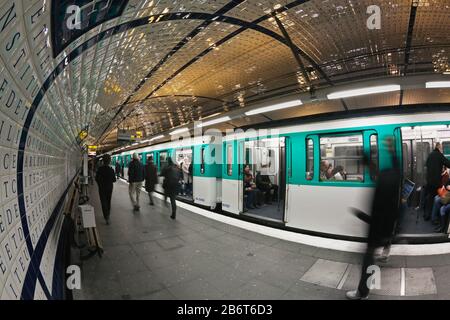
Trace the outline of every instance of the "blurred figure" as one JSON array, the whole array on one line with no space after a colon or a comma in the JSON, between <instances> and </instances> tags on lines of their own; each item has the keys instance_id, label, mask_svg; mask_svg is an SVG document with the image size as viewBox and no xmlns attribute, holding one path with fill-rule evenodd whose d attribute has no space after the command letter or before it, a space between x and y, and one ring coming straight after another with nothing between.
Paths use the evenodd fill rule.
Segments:
<instances>
[{"instance_id":1,"label":"blurred figure","mask_svg":"<svg viewBox=\"0 0 450 320\"><path fill-rule=\"evenodd\" d=\"M103 215L105 220L106 224L109 225L110 214L112 191L113 193L113 184L117 181L113 170L110 166L111 157L107 153L103 158L103 166L99 167L96 174L96 181L98 185L99 194L101 202Z\"/></svg>"},{"instance_id":2,"label":"blurred figure","mask_svg":"<svg viewBox=\"0 0 450 320\"><path fill-rule=\"evenodd\" d=\"M391 241L400 212L400 205L401 183L402 179L401 172L395 153L395 146L393 137L386 137L384 141L384 146L391 156L392 163L390 168L383 169L379 173L373 198L371 208L371 217L365 216L364 221L369 222L369 230L367 248L363 261L360 281L357 290L347 292L346 297L353 300L367 299L370 291L370 289L367 282L371 274L367 273L368 268L374 264L374 258L375 250L380 247L385 247L384 253L389 250ZM368 158L364 158L366 166Z\"/></svg>"},{"instance_id":3,"label":"blurred figure","mask_svg":"<svg viewBox=\"0 0 450 320\"><path fill-rule=\"evenodd\" d=\"M153 161L153 157L149 157L148 161L145 167L145 188L148 193L150 202L150 205L154 205L152 194L154 190L154 188L157 183L157 169Z\"/></svg>"},{"instance_id":4,"label":"blurred figure","mask_svg":"<svg viewBox=\"0 0 450 320\"><path fill-rule=\"evenodd\" d=\"M139 201L140 193L144 179L144 168L141 162L140 162L138 154L134 152L133 156L133 160L130 162L128 170L129 180L129 195L135 211L140 211ZM137 194L135 199L134 194Z\"/></svg>"},{"instance_id":5,"label":"blurred figure","mask_svg":"<svg viewBox=\"0 0 450 320\"><path fill-rule=\"evenodd\" d=\"M119 162L117 159L115 166L115 173L117 178L121 177L120 176L121 171L121 167Z\"/></svg>"},{"instance_id":6,"label":"blurred figure","mask_svg":"<svg viewBox=\"0 0 450 320\"><path fill-rule=\"evenodd\" d=\"M426 194L424 220L430 220L432 214L433 202L434 199L437 194L437 190L440 188L442 180L441 175L443 166L450 168L450 161L443 154L442 145L438 142L433 150L428 157L426 162L427 174Z\"/></svg>"},{"instance_id":7,"label":"blurred figure","mask_svg":"<svg viewBox=\"0 0 450 320\"><path fill-rule=\"evenodd\" d=\"M171 218L174 219L176 218L176 197L178 185L179 171L176 164L174 164L170 156L167 161L168 165L164 168L161 174L164 178L163 184L164 192L164 202L166 203L168 196L170 199L172 209L172 213Z\"/></svg>"}]
</instances>

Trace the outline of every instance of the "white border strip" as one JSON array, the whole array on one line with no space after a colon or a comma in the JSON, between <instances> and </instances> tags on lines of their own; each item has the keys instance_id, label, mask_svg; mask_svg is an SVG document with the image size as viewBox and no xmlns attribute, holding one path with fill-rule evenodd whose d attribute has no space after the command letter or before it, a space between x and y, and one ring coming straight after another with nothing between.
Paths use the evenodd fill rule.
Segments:
<instances>
[{"instance_id":1,"label":"white border strip","mask_svg":"<svg viewBox=\"0 0 450 320\"><path fill-rule=\"evenodd\" d=\"M243 229L258 233L283 240L294 242L311 246L339 251L358 253L363 253L366 249L366 244L357 242L333 239L308 235L290 231L278 229L257 224L215 213L183 202L177 201L177 206L179 207L208 218ZM450 254L450 243L439 243L437 244L407 245L392 245L390 252L390 256L426 256L444 254ZM152 194L159 199L163 200L164 196L157 193ZM128 184L125 180L121 179L120 180Z\"/></svg>"},{"instance_id":2,"label":"white border strip","mask_svg":"<svg viewBox=\"0 0 450 320\"><path fill-rule=\"evenodd\" d=\"M405 268L401 268L401 283L400 294L401 296L405 296L406 292L406 285L405 272Z\"/></svg>"}]
</instances>

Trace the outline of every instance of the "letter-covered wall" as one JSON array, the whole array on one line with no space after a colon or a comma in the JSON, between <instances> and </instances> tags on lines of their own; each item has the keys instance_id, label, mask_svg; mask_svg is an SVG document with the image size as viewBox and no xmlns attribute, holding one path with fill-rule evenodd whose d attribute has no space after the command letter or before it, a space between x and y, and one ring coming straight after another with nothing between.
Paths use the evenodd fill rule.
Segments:
<instances>
[{"instance_id":1,"label":"letter-covered wall","mask_svg":"<svg viewBox=\"0 0 450 320\"><path fill-rule=\"evenodd\" d=\"M76 173L80 162L80 149L75 142L78 128L74 125L77 109L68 108L68 102L64 101L68 86L63 76L47 81L56 67L49 41L50 17L48 1L18 0L1 0L0 5L0 299L52 299L61 297L63 285L55 270L61 271L58 259L58 245L63 217L61 213L66 190Z\"/></svg>"}]
</instances>

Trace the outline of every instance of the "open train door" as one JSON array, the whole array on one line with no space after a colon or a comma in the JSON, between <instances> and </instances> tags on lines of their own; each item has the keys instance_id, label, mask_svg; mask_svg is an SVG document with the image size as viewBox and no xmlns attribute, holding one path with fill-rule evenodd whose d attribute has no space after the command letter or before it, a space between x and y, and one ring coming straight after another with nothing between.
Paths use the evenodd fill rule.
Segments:
<instances>
[{"instance_id":1,"label":"open train door","mask_svg":"<svg viewBox=\"0 0 450 320\"><path fill-rule=\"evenodd\" d=\"M250 140L245 141L243 152L244 156L243 161L244 164L243 169L247 164L250 168L250 173L253 177L253 181L255 188L252 195L248 192L241 191L243 195L242 204L244 208L244 214L252 217L275 222L285 222L285 209L286 197L287 177L286 173L287 167L286 138L277 136L275 137L267 137ZM242 180L244 179L245 172L241 172ZM239 146L239 150L242 150L242 146Z\"/></svg>"},{"instance_id":2,"label":"open train door","mask_svg":"<svg viewBox=\"0 0 450 320\"><path fill-rule=\"evenodd\" d=\"M244 141L226 140L223 144L224 149L223 152L224 165L222 167L222 210L234 214L239 214L243 212L243 174L244 152Z\"/></svg>"}]
</instances>

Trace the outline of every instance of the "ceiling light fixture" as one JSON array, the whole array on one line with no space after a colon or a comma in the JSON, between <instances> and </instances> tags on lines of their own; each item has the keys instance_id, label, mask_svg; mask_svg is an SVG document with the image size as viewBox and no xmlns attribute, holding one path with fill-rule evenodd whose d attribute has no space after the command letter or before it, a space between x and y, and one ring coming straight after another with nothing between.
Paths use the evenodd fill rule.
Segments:
<instances>
[{"instance_id":1,"label":"ceiling light fixture","mask_svg":"<svg viewBox=\"0 0 450 320\"><path fill-rule=\"evenodd\" d=\"M435 81L433 82L426 82L426 88L450 88L450 81Z\"/></svg>"},{"instance_id":2,"label":"ceiling light fixture","mask_svg":"<svg viewBox=\"0 0 450 320\"><path fill-rule=\"evenodd\" d=\"M164 135L159 135L154 137L147 141L149 141L149 142L160 139L164 137Z\"/></svg>"},{"instance_id":3,"label":"ceiling light fixture","mask_svg":"<svg viewBox=\"0 0 450 320\"><path fill-rule=\"evenodd\" d=\"M201 122L197 124L197 128L200 128L216 124L221 123L228 121L232 120L231 119L229 116L226 116L222 117L215 119L203 122Z\"/></svg>"},{"instance_id":4,"label":"ceiling light fixture","mask_svg":"<svg viewBox=\"0 0 450 320\"><path fill-rule=\"evenodd\" d=\"M327 98L330 100L352 97L381 93L384 93L398 91L402 90L400 85L385 85L383 86L379 86L369 87L357 89L347 90L335 92L327 95Z\"/></svg>"},{"instance_id":5,"label":"ceiling light fixture","mask_svg":"<svg viewBox=\"0 0 450 320\"><path fill-rule=\"evenodd\" d=\"M174 135L182 133L189 131L189 128L179 128L181 129L177 129L169 133L170 135Z\"/></svg>"},{"instance_id":6,"label":"ceiling light fixture","mask_svg":"<svg viewBox=\"0 0 450 320\"><path fill-rule=\"evenodd\" d=\"M252 110L245 112L245 115L249 116L279 110L293 107L298 106L303 104L301 100L300 99L296 99L296 100L280 103Z\"/></svg>"}]
</instances>

